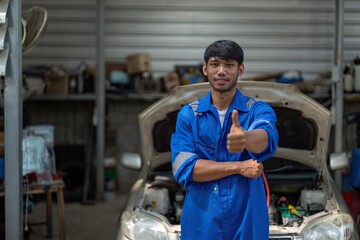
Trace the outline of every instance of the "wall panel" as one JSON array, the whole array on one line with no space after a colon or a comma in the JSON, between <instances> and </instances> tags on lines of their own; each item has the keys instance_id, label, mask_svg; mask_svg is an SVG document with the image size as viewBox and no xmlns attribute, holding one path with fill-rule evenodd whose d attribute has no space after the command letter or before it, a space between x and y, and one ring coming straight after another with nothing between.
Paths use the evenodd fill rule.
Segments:
<instances>
[{"instance_id":1,"label":"wall panel","mask_svg":"<svg viewBox=\"0 0 360 240\"><path fill-rule=\"evenodd\" d=\"M206 46L217 39L233 39L243 46L245 53L246 77L273 71L300 70L308 81L316 78L320 72L330 71L332 62L335 35L335 0L248 0L244 1L226 0L221 1L209 0L106 0L105 56L107 61L125 62L126 55L139 52L146 52L150 54L154 77L158 77L173 70L175 65L190 64L198 64L202 62L202 55ZM60 64L72 69L83 60L94 66L96 54L96 0L51 1L41 0L23 0L24 9L35 4L46 7L49 12L48 30L35 49L24 57L24 65L35 64ZM345 0L344 27L344 59L349 62L360 53L360 2L355 0Z\"/></svg>"},{"instance_id":2,"label":"wall panel","mask_svg":"<svg viewBox=\"0 0 360 240\"><path fill-rule=\"evenodd\" d=\"M31 65L40 65L59 64L70 70L78 66L82 60L94 66L95 66L96 50L96 25L97 21L96 14L96 0L71 0L57 1L35 0L23 0L23 11L33 6L41 6L47 9L48 13L48 24L46 32L32 51L24 56L24 67Z\"/></svg>"}]
</instances>

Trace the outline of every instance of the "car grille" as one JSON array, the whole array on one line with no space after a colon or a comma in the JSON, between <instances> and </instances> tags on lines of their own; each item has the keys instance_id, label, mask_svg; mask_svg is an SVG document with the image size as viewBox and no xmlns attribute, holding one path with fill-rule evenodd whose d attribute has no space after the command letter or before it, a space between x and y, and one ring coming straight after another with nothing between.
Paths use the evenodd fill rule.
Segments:
<instances>
[{"instance_id":1,"label":"car grille","mask_svg":"<svg viewBox=\"0 0 360 240\"><path fill-rule=\"evenodd\" d=\"M274 240L292 240L295 238L291 235L271 235L269 238L269 239Z\"/></svg>"},{"instance_id":2,"label":"car grille","mask_svg":"<svg viewBox=\"0 0 360 240\"><path fill-rule=\"evenodd\" d=\"M294 240L294 237L291 235L272 235L268 238L271 240ZM178 237L178 238L176 239L181 240L181 232L180 234L179 232Z\"/></svg>"}]
</instances>

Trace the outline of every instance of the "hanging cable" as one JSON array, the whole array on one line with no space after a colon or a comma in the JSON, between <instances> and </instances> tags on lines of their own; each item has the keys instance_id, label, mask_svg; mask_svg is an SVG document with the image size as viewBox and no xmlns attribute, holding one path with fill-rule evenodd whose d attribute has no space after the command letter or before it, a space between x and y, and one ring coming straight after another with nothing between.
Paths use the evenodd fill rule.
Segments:
<instances>
[{"instance_id":1,"label":"hanging cable","mask_svg":"<svg viewBox=\"0 0 360 240\"><path fill-rule=\"evenodd\" d=\"M270 191L267 179L265 174L263 170L261 174L264 182L265 187L266 197L267 207L269 207L270 203Z\"/></svg>"}]
</instances>

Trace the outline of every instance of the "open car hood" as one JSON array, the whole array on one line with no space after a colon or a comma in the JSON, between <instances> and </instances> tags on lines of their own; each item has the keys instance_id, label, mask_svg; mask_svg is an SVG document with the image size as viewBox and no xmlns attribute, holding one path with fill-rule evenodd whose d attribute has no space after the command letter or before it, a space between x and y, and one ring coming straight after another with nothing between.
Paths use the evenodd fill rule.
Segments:
<instances>
[{"instance_id":1,"label":"open car hood","mask_svg":"<svg viewBox=\"0 0 360 240\"><path fill-rule=\"evenodd\" d=\"M269 82L238 81L237 86L243 94L268 103L274 108L278 119L277 126L279 133L279 146L275 156L305 164L318 170L326 167L326 162L329 138L331 126L331 115L330 111L314 100L300 92L295 85ZM196 100L206 95L210 88L209 83L196 84L186 85L177 87L164 97L157 101L138 115L142 150L143 163L147 164L150 171L160 166L168 164L171 160L170 143L171 135L174 131L177 114L181 107Z\"/></svg>"}]
</instances>

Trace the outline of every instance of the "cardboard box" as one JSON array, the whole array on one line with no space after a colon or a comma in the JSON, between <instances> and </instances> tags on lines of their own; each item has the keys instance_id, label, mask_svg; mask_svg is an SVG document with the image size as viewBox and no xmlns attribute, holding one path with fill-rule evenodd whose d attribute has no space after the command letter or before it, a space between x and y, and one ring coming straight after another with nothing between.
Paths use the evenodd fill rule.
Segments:
<instances>
[{"instance_id":1,"label":"cardboard box","mask_svg":"<svg viewBox=\"0 0 360 240\"><path fill-rule=\"evenodd\" d=\"M179 76L176 72L168 72L164 77L164 86L166 91L168 92L175 87L180 85L180 81Z\"/></svg>"},{"instance_id":2,"label":"cardboard box","mask_svg":"<svg viewBox=\"0 0 360 240\"><path fill-rule=\"evenodd\" d=\"M126 63L107 62L106 61L105 68L105 75L108 80L110 77L111 72L114 71L120 71L127 72L126 65Z\"/></svg>"},{"instance_id":3,"label":"cardboard box","mask_svg":"<svg viewBox=\"0 0 360 240\"><path fill-rule=\"evenodd\" d=\"M60 75L45 75L45 84L46 82L45 94L52 95L67 95L69 92L69 76L67 75L62 76Z\"/></svg>"},{"instance_id":4,"label":"cardboard box","mask_svg":"<svg viewBox=\"0 0 360 240\"><path fill-rule=\"evenodd\" d=\"M129 55L127 56L126 63L127 73L130 74L140 73L145 72L151 72L150 55L146 53L137 53L139 54L135 54Z\"/></svg>"}]
</instances>

